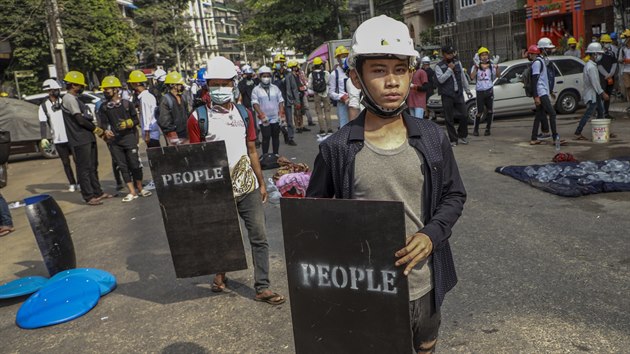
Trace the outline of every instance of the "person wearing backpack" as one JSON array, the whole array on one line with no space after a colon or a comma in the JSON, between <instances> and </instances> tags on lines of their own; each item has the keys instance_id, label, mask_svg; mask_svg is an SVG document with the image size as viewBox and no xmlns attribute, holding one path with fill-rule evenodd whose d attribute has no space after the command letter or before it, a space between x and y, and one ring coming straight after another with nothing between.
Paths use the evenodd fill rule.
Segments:
<instances>
[{"instance_id":1,"label":"person wearing backpack","mask_svg":"<svg viewBox=\"0 0 630 354\"><path fill-rule=\"evenodd\" d=\"M244 221L251 248L254 267L254 285L256 292L254 300L274 305L279 305L285 302L285 297L270 290L269 269L269 248L266 235L263 205L267 199L267 192L255 144L256 136L253 115L243 105L235 104L237 92L237 73L233 63L225 57L218 56L210 60L205 74L210 98L210 103L199 107L192 113L187 122L188 134L191 144L206 141L224 141L226 149L233 190L239 215ZM225 272L215 274L211 290L215 292L223 292L229 283ZM270 80L270 70L264 77ZM254 89L252 100L256 105Z\"/></svg>"},{"instance_id":2,"label":"person wearing backpack","mask_svg":"<svg viewBox=\"0 0 630 354\"><path fill-rule=\"evenodd\" d=\"M297 144L294 140L294 107L300 104L298 85L295 77L291 71L286 69L286 57L282 54L277 54L274 59L274 65L272 79L273 84L279 88L283 97L285 107L286 121L280 127L284 137L285 144L292 146L296 146Z\"/></svg>"},{"instance_id":3,"label":"person wearing backpack","mask_svg":"<svg viewBox=\"0 0 630 354\"><path fill-rule=\"evenodd\" d=\"M477 112L473 132L473 136L479 136L479 127L482 115L486 116L486 126L484 136L491 136L491 126L493 119L493 104L494 98L493 91L494 79L500 75L498 66L490 60L490 53L487 48L483 47L478 49L478 58L471 69L470 75L471 79L476 80L476 100Z\"/></svg>"},{"instance_id":4,"label":"person wearing backpack","mask_svg":"<svg viewBox=\"0 0 630 354\"><path fill-rule=\"evenodd\" d=\"M543 37L538 42L535 48L531 48L529 55L531 61L532 61L530 74L531 78L530 83L530 91L533 96L536 108L536 112L531 136L530 145L538 145L542 143L538 138L538 129L540 124L542 124L544 134L546 125L550 126L553 140L559 139L556 124L556 112L551 100L553 93L554 79L553 68L547 56L555 47L549 38ZM560 141L561 144L565 142Z\"/></svg>"},{"instance_id":5,"label":"person wearing backpack","mask_svg":"<svg viewBox=\"0 0 630 354\"><path fill-rule=\"evenodd\" d=\"M184 90L184 81L180 73L174 71L166 75L164 83L168 88L168 92L164 94L160 102L158 124L165 136L168 144L173 145L184 144L188 141L187 130L187 126L188 113L182 97Z\"/></svg>"},{"instance_id":6,"label":"person wearing backpack","mask_svg":"<svg viewBox=\"0 0 630 354\"><path fill-rule=\"evenodd\" d=\"M138 133L137 128L140 124L136 110L133 104L129 101L122 98L121 95L122 86L119 79L113 76L107 76L102 81L102 89L105 96L109 101L105 104L101 105L99 112L100 126L104 131L114 159L119 169L123 180L127 187L129 192L122 200L124 203L133 201L138 198L138 194L143 197L147 197L153 194L149 191L144 189L142 184L143 174L138 152Z\"/></svg>"},{"instance_id":7,"label":"person wearing backpack","mask_svg":"<svg viewBox=\"0 0 630 354\"><path fill-rule=\"evenodd\" d=\"M348 104L349 96L346 89L346 81L349 79L343 70L343 60L348 57L349 51L342 44L335 49L335 56L337 63L330 75L330 78L328 84L328 94L333 103L336 107L338 120L339 120L339 129L348 123Z\"/></svg>"},{"instance_id":8,"label":"person wearing backpack","mask_svg":"<svg viewBox=\"0 0 630 354\"><path fill-rule=\"evenodd\" d=\"M323 70L323 61L319 56L313 59L313 69L308 77L308 89L314 91L314 103L320 129L319 132L320 135L333 132L330 113L331 109L331 104L328 98L328 86L330 78L330 74L325 70ZM323 107L323 113L322 110L322 105Z\"/></svg>"},{"instance_id":9,"label":"person wearing backpack","mask_svg":"<svg viewBox=\"0 0 630 354\"><path fill-rule=\"evenodd\" d=\"M589 140L582 135L582 130L588 122L593 112L596 111L598 120L604 118L604 102L609 101L609 96L601 86L597 68L598 64L606 54L600 43L595 42L589 44L585 52L592 58L585 64L583 72L584 85L583 100L587 105L586 111L582 117L575 132L575 140Z\"/></svg>"},{"instance_id":10,"label":"person wearing backpack","mask_svg":"<svg viewBox=\"0 0 630 354\"><path fill-rule=\"evenodd\" d=\"M617 72L617 56L612 44L611 35L603 34L600 40L604 53L599 62L597 62L597 67L600 77L601 85L608 96L612 95L615 82L615 76ZM609 112L610 100L604 100L604 118L612 118Z\"/></svg>"},{"instance_id":11,"label":"person wearing backpack","mask_svg":"<svg viewBox=\"0 0 630 354\"><path fill-rule=\"evenodd\" d=\"M61 87L54 79L48 79L43 82L42 90L48 92L48 98L40 104L38 111L40 126L41 137L40 148L45 149L50 148L51 144L47 138L50 131L52 131L52 138L55 149L62 162L65 173L69 183L68 191L73 192L80 188L76 180L70 161L71 149L69 145L61 107L60 91Z\"/></svg>"}]
</instances>

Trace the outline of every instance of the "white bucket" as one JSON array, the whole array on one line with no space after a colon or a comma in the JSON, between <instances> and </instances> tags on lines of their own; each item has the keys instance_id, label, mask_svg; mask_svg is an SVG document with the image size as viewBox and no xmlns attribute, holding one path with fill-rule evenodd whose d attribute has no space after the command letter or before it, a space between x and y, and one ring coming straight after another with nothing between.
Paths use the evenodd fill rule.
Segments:
<instances>
[{"instance_id":1,"label":"white bucket","mask_svg":"<svg viewBox=\"0 0 630 354\"><path fill-rule=\"evenodd\" d=\"M594 143L608 143L609 141L610 129L611 119L592 119L591 121L592 135L592 139Z\"/></svg>"}]
</instances>

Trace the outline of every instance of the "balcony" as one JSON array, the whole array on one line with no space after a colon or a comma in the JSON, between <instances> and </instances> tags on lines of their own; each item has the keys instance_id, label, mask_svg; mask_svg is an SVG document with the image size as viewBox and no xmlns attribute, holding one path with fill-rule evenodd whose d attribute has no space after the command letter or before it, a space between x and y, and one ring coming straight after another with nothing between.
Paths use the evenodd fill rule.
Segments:
<instances>
[{"instance_id":1,"label":"balcony","mask_svg":"<svg viewBox=\"0 0 630 354\"><path fill-rule=\"evenodd\" d=\"M217 31L216 34L217 38L224 39L239 39L240 35L236 34L230 34L225 32L221 32Z\"/></svg>"},{"instance_id":2,"label":"balcony","mask_svg":"<svg viewBox=\"0 0 630 354\"><path fill-rule=\"evenodd\" d=\"M406 0L403 6L402 13L403 17L407 18L416 15L422 14L433 10L433 0Z\"/></svg>"}]
</instances>

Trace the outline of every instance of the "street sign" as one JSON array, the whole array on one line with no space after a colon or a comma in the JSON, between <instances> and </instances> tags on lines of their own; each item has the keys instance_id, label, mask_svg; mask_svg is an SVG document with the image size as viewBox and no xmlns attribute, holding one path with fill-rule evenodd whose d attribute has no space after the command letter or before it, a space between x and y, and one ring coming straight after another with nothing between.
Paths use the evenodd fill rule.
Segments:
<instances>
[{"instance_id":1,"label":"street sign","mask_svg":"<svg viewBox=\"0 0 630 354\"><path fill-rule=\"evenodd\" d=\"M247 267L236 204L233 194L225 143L220 141L216 142L153 148L147 150L151 170L155 183L166 232L177 278L183 278L246 269Z\"/></svg>"},{"instance_id":2,"label":"street sign","mask_svg":"<svg viewBox=\"0 0 630 354\"><path fill-rule=\"evenodd\" d=\"M14 74L15 78L23 78L32 77L34 76L34 72L30 70L26 70L24 71L14 71Z\"/></svg>"},{"instance_id":3,"label":"street sign","mask_svg":"<svg viewBox=\"0 0 630 354\"><path fill-rule=\"evenodd\" d=\"M402 273L403 267L396 267L394 253L405 246L405 226L403 202L324 199L310 199L282 198L281 203L282 221L295 346L297 353L410 353L412 348L409 311L409 299L407 279Z\"/></svg>"}]
</instances>

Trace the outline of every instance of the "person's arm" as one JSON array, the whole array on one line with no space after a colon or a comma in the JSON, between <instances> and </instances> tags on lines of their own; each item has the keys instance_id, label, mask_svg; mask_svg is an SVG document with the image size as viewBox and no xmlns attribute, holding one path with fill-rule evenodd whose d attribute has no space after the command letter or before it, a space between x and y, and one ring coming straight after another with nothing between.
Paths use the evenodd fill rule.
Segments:
<instances>
[{"instance_id":1,"label":"person's arm","mask_svg":"<svg viewBox=\"0 0 630 354\"><path fill-rule=\"evenodd\" d=\"M158 122L159 127L161 128L165 135L172 132L176 132L176 127L173 120L169 107L166 95L162 97L159 107L159 113L160 111ZM174 99L176 98L171 98Z\"/></svg>"},{"instance_id":2,"label":"person's arm","mask_svg":"<svg viewBox=\"0 0 630 354\"><path fill-rule=\"evenodd\" d=\"M312 74L311 72L308 76L308 82L307 86L309 90L312 90L313 89L312 85L313 83Z\"/></svg>"},{"instance_id":3,"label":"person's arm","mask_svg":"<svg viewBox=\"0 0 630 354\"><path fill-rule=\"evenodd\" d=\"M470 79L473 80L474 80L477 73L478 68L476 64L474 64L471 68L470 75Z\"/></svg>"},{"instance_id":4,"label":"person's arm","mask_svg":"<svg viewBox=\"0 0 630 354\"><path fill-rule=\"evenodd\" d=\"M453 74L453 70L449 68L447 68L447 70L443 72L441 67L438 65L436 65L434 70L435 70L436 77L439 83L442 84L448 80Z\"/></svg>"},{"instance_id":5,"label":"person's arm","mask_svg":"<svg viewBox=\"0 0 630 354\"><path fill-rule=\"evenodd\" d=\"M284 99L281 93L279 88L276 87L278 86L272 86L275 87L274 89L270 88L270 91L273 90L276 92L276 97L278 97L279 113L279 117L282 122L286 122Z\"/></svg>"},{"instance_id":6,"label":"person's arm","mask_svg":"<svg viewBox=\"0 0 630 354\"><path fill-rule=\"evenodd\" d=\"M48 122L48 117L46 113L43 108L43 105L47 103L43 102L38 108L38 117L40 124L40 131L41 139L46 139L48 135L48 129L49 131Z\"/></svg>"},{"instance_id":7,"label":"person's arm","mask_svg":"<svg viewBox=\"0 0 630 354\"><path fill-rule=\"evenodd\" d=\"M316 157L309 184L306 193L306 197L311 198L332 198L335 196L334 189L334 184L331 171L327 164L325 162L320 152Z\"/></svg>"},{"instance_id":8,"label":"person's arm","mask_svg":"<svg viewBox=\"0 0 630 354\"><path fill-rule=\"evenodd\" d=\"M328 95L331 99L336 101L340 100L342 95L336 92L337 84L338 79L336 69L334 72L329 74L328 87Z\"/></svg>"},{"instance_id":9,"label":"person's arm","mask_svg":"<svg viewBox=\"0 0 630 354\"><path fill-rule=\"evenodd\" d=\"M266 115L262 110L260 106L258 92L259 92L258 87L255 87L252 92L252 95L251 100L252 106L256 113L259 120L264 121L266 117Z\"/></svg>"},{"instance_id":10,"label":"person's arm","mask_svg":"<svg viewBox=\"0 0 630 354\"><path fill-rule=\"evenodd\" d=\"M500 77L501 73L501 71L499 65L495 64L494 66L495 74L495 78L496 78Z\"/></svg>"},{"instance_id":11,"label":"person's arm","mask_svg":"<svg viewBox=\"0 0 630 354\"><path fill-rule=\"evenodd\" d=\"M195 112L193 112L190 116L187 121L187 129L189 141L191 144L194 143L198 143L202 142L201 132L199 126L198 120L195 116Z\"/></svg>"},{"instance_id":12,"label":"person's arm","mask_svg":"<svg viewBox=\"0 0 630 354\"><path fill-rule=\"evenodd\" d=\"M532 64L531 69L532 80L531 81L531 92L533 92L535 100L539 98L538 89L537 90L538 82L542 69L542 64L540 60L536 59Z\"/></svg>"},{"instance_id":13,"label":"person's arm","mask_svg":"<svg viewBox=\"0 0 630 354\"><path fill-rule=\"evenodd\" d=\"M268 197L265 183L255 142L256 140L256 131L253 116L248 109L248 115L249 117L247 131L247 139L246 143L247 145L248 155L250 159L251 166L258 181L260 194L261 192L262 202L265 203Z\"/></svg>"},{"instance_id":14,"label":"person's arm","mask_svg":"<svg viewBox=\"0 0 630 354\"><path fill-rule=\"evenodd\" d=\"M604 91L601 86L600 83L598 72L596 68L591 68L587 71L588 77L588 79L596 92L597 96L601 96Z\"/></svg>"},{"instance_id":15,"label":"person's arm","mask_svg":"<svg viewBox=\"0 0 630 354\"><path fill-rule=\"evenodd\" d=\"M460 64L461 76L462 85L463 87L465 92L468 94L471 92L469 88L469 81L467 76L461 63L460 61L459 66Z\"/></svg>"},{"instance_id":16,"label":"person's arm","mask_svg":"<svg viewBox=\"0 0 630 354\"><path fill-rule=\"evenodd\" d=\"M421 68L418 75L420 84L421 85L417 86L417 90L421 92L427 92L430 88L430 84L427 73L423 70Z\"/></svg>"}]
</instances>

